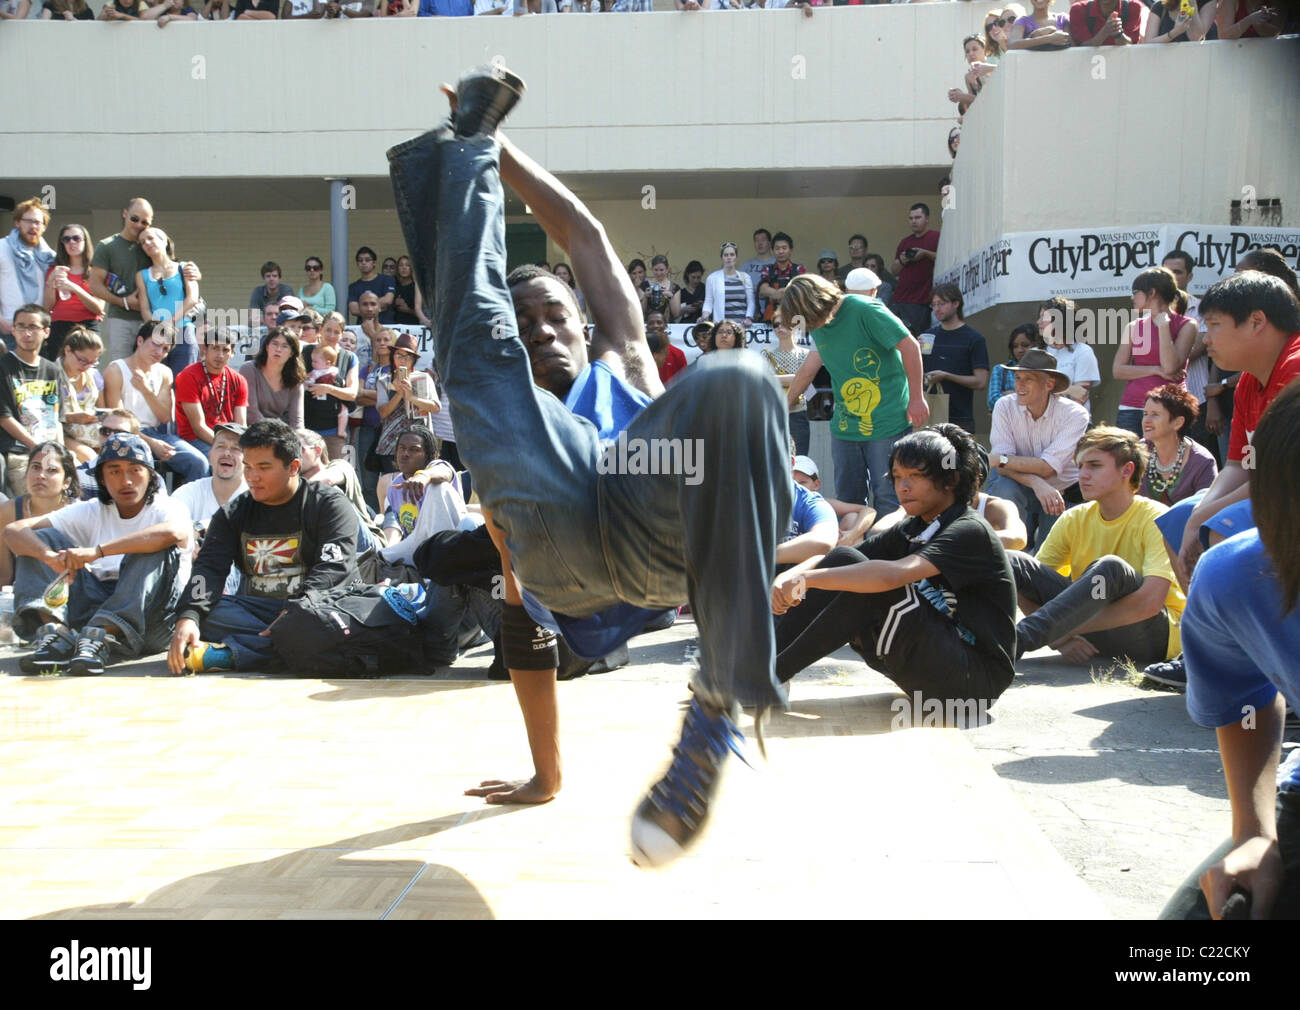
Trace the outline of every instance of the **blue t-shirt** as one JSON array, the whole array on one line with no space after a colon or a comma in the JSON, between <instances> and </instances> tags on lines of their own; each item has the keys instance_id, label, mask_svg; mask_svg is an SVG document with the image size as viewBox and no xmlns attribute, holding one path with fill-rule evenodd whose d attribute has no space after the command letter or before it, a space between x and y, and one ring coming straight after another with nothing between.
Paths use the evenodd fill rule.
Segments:
<instances>
[{"instance_id":1,"label":"blue t-shirt","mask_svg":"<svg viewBox=\"0 0 1300 1010\"><path fill-rule=\"evenodd\" d=\"M473 12L473 0L421 0L417 16L423 17L440 16L471 16Z\"/></svg>"},{"instance_id":2,"label":"blue t-shirt","mask_svg":"<svg viewBox=\"0 0 1300 1010\"><path fill-rule=\"evenodd\" d=\"M1294 704L1300 693L1300 606L1283 616L1280 585L1256 529L1235 536L1210 549L1197 565L1180 626L1187 674L1187 706L1190 717L1201 726L1216 728L1242 720L1251 712L1272 704L1278 691ZM1285 791L1300 791L1300 765L1282 787Z\"/></svg>"},{"instance_id":3,"label":"blue t-shirt","mask_svg":"<svg viewBox=\"0 0 1300 1010\"><path fill-rule=\"evenodd\" d=\"M920 339L923 351L922 366L924 372L940 370L956 375L971 376L977 368L988 370L990 366L985 338L966 323L954 330L944 330L941 324L932 327L924 333ZM973 422L973 390L956 382L945 381L940 384L944 393L949 394L949 414L954 423ZM933 343L928 353L924 353L932 335Z\"/></svg>"},{"instance_id":4,"label":"blue t-shirt","mask_svg":"<svg viewBox=\"0 0 1300 1010\"><path fill-rule=\"evenodd\" d=\"M373 292L381 299L388 294L395 294L395 282L392 276L382 273L369 280L358 280L348 285L348 302L358 301L362 293ZM393 310L391 306L381 310L378 318L380 323L393 324ZM363 321L357 315L354 319L354 324L359 324Z\"/></svg>"},{"instance_id":5,"label":"blue t-shirt","mask_svg":"<svg viewBox=\"0 0 1300 1010\"><path fill-rule=\"evenodd\" d=\"M836 516L833 509L820 494L792 481L794 485L795 494L790 523L783 542L808 532L817 524L828 521L836 523Z\"/></svg>"},{"instance_id":6,"label":"blue t-shirt","mask_svg":"<svg viewBox=\"0 0 1300 1010\"><path fill-rule=\"evenodd\" d=\"M562 635L574 653L584 659L597 659L607 656L665 611L648 609L625 603L583 618L577 618L551 612L525 589L522 595L523 604L534 621ZM565 399L565 405L571 412L593 422L603 443L614 440L652 400L651 396L623 382L603 361L593 361L577 377Z\"/></svg>"}]
</instances>

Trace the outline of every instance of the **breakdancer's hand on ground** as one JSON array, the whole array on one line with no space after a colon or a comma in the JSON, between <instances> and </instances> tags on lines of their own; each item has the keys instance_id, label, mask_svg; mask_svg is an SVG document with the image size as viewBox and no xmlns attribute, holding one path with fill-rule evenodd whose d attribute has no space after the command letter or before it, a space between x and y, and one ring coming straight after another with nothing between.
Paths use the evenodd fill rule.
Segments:
<instances>
[{"instance_id":1,"label":"breakdancer's hand on ground","mask_svg":"<svg viewBox=\"0 0 1300 1010\"><path fill-rule=\"evenodd\" d=\"M506 781L493 779L482 781L478 787L465 790L465 795L482 797L490 804L538 804L550 801L557 793L559 789L552 789L539 782L538 777L527 780Z\"/></svg>"}]
</instances>

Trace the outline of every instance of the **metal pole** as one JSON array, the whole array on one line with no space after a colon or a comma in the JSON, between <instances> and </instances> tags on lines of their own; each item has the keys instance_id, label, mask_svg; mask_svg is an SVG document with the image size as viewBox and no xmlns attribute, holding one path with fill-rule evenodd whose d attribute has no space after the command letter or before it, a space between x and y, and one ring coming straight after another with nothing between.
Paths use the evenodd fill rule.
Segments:
<instances>
[{"instance_id":1,"label":"metal pole","mask_svg":"<svg viewBox=\"0 0 1300 1010\"><path fill-rule=\"evenodd\" d=\"M348 179L330 179L330 281L335 290L339 311L347 318L349 263L348 208L354 201L354 192Z\"/></svg>"}]
</instances>

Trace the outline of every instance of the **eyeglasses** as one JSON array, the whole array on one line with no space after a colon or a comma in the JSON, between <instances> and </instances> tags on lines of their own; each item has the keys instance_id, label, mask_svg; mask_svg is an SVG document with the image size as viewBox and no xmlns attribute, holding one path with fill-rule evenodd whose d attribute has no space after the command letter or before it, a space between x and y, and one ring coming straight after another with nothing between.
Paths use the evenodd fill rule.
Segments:
<instances>
[{"instance_id":1,"label":"eyeglasses","mask_svg":"<svg viewBox=\"0 0 1300 1010\"><path fill-rule=\"evenodd\" d=\"M75 352L72 352L72 355L77 362L84 368L91 368L96 366L98 362L98 358L87 360Z\"/></svg>"},{"instance_id":2,"label":"eyeglasses","mask_svg":"<svg viewBox=\"0 0 1300 1010\"><path fill-rule=\"evenodd\" d=\"M110 438L115 435L130 433L128 428L116 428L105 426L100 426L99 431L100 436L106 438Z\"/></svg>"},{"instance_id":3,"label":"eyeglasses","mask_svg":"<svg viewBox=\"0 0 1300 1010\"><path fill-rule=\"evenodd\" d=\"M31 333L41 332L48 329L48 326L43 324L21 323L15 323L12 328L16 331Z\"/></svg>"},{"instance_id":4,"label":"eyeglasses","mask_svg":"<svg viewBox=\"0 0 1300 1010\"><path fill-rule=\"evenodd\" d=\"M60 242L67 244L84 242L84 237L80 234L67 234L60 238Z\"/></svg>"},{"instance_id":5,"label":"eyeglasses","mask_svg":"<svg viewBox=\"0 0 1300 1010\"><path fill-rule=\"evenodd\" d=\"M42 226L46 223L43 218L39 219L24 218L20 219L20 224L31 225L37 225Z\"/></svg>"},{"instance_id":6,"label":"eyeglasses","mask_svg":"<svg viewBox=\"0 0 1300 1010\"><path fill-rule=\"evenodd\" d=\"M150 227L152 224L152 219L145 219L133 214L129 216L130 222L136 224L142 224L146 227Z\"/></svg>"}]
</instances>

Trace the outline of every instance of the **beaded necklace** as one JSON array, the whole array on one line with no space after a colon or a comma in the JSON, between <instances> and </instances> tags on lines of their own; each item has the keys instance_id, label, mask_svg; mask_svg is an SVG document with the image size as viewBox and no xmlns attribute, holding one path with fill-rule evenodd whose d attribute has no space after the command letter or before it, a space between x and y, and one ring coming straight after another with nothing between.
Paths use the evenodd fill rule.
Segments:
<instances>
[{"instance_id":1,"label":"beaded necklace","mask_svg":"<svg viewBox=\"0 0 1300 1010\"><path fill-rule=\"evenodd\" d=\"M1188 440L1184 437L1180 442L1179 451L1173 463L1166 467L1161 464L1158 455L1153 445L1151 453L1151 461L1147 476L1147 482L1151 491L1167 503L1168 491L1177 485L1188 456Z\"/></svg>"}]
</instances>

